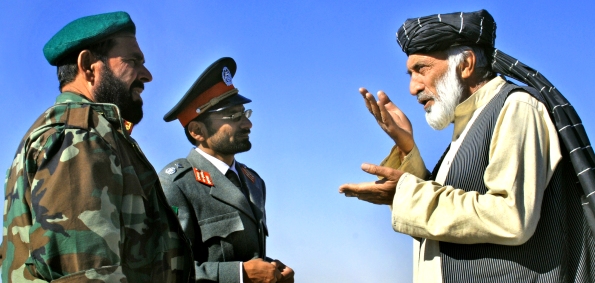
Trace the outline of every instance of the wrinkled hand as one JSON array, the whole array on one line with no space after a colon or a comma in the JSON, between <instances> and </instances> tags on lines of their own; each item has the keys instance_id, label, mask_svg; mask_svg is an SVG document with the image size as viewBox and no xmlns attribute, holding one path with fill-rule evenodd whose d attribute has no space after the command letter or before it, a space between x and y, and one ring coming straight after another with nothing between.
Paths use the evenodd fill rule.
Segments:
<instances>
[{"instance_id":1,"label":"wrinkled hand","mask_svg":"<svg viewBox=\"0 0 595 283\"><path fill-rule=\"evenodd\" d=\"M340 186L339 191L340 193L344 193L346 197L356 197L361 200L376 204L392 204L396 189L396 186L400 178L404 172L396 169L364 163L362 166L362 170L368 173L379 176L384 177L384 178L375 182L369 182L357 184L345 184Z\"/></svg>"},{"instance_id":2,"label":"wrinkled hand","mask_svg":"<svg viewBox=\"0 0 595 283\"><path fill-rule=\"evenodd\" d=\"M281 282L279 281L282 277L282 274L278 269L276 265L265 261L259 258L253 259L243 263L243 278L245 283L272 283Z\"/></svg>"},{"instance_id":3,"label":"wrinkled hand","mask_svg":"<svg viewBox=\"0 0 595 283\"><path fill-rule=\"evenodd\" d=\"M368 110L374 117L380 126L394 141L404 154L408 154L412 149L414 145L412 130L412 125L407 117L389 98L383 91L378 91L378 102L374 97L367 89L362 87L358 90L363 97Z\"/></svg>"},{"instance_id":4,"label":"wrinkled hand","mask_svg":"<svg viewBox=\"0 0 595 283\"><path fill-rule=\"evenodd\" d=\"M287 266L280 261L275 259L270 263L273 264L281 273L282 277L276 282L281 283L293 283L294 281L294 273L293 269Z\"/></svg>"}]
</instances>

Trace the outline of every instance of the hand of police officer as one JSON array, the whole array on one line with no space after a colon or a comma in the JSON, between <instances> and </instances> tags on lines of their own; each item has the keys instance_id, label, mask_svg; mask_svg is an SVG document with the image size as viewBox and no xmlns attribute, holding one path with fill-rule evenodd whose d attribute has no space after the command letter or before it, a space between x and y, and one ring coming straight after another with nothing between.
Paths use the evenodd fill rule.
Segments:
<instances>
[{"instance_id":1,"label":"hand of police officer","mask_svg":"<svg viewBox=\"0 0 595 283\"><path fill-rule=\"evenodd\" d=\"M365 172L385 178L374 182L369 182L357 184L345 184L340 186L339 191L340 193L344 193L346 197L356 197L361 200L376 204L392 204L396 189L396 186L400 178L404 172L396 169L364 163L361 167Z\"/></svg>"},{"instance_id":2,"label":"hand of police officer","mask_svg":"<svg viewBox=\"0 0 595 283\"><path fill-rule=\"evenodd\" d=\"M284 264L280 261L275 259L270 263L272 264L281 272L282 278L277 281L279 283L293 283L294 281L294 270Z\"/></svg>"},{"instance_id":3,"label":"hand of police officer","mask_svg":"<svg viewBox=\"0 0 595 283\"><path fill-rule=\"evenodd\" d=\"M378 102L374 97L367 89L363 87L359 89L360 94L363 96L366 106L369 111L375 118L380 127L393 139L404 155L408 154L412 149L414 145L412 130L412 125L407 117L389 98L383 91L378 91Z\"/></svg>"},{"instance_id":4,"label":"hand of police officer","mask_svg":"<svg viewBox=\"0 0 595 283\"><path fill-rule=\"evenodd\" d=\"M281 282L279 281L282 277L282 274L278 269L276 265L265 261L259 258L253 259L243 263L243 277L244 283L272 283Z\"/></svg>"}]
</instances>

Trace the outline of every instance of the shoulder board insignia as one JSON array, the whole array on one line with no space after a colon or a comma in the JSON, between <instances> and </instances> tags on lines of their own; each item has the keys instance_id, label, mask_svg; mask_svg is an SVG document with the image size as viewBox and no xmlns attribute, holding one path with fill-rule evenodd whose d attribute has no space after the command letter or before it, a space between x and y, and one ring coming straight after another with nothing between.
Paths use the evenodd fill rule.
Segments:
<instances>
[{"instance_id":1,"label":"shoulder board insignia","mask_svg":"<svg viewBox=\"0 0 595 283\"><path fill-rule=\"evenodd\" d=\"M199 170L195 168L193 168L194 174L197 181L204 184L209 186L213 186L214 185L211 178L210 174L208 172Z\"/></svg>"},{"instance_id":2,"label":"shoulder board insignia","mask_svg":"<svg viewBox=\"0 0 595 283\"><path fill-rule=\"evenodd\" d=\"M241 168L244 174L245 175L250 179L252 183L255 183L255 178L249 171L245 166L241 166Z\"/></svg>"},{"instance_id":3,"label":"shoulder board insignia","mask_svg":"<svg viewBox=\"0 0 595 283\"><path fill-rule=\"evenodd\" d=\"M170 167L166 169L165 172L167 174L171 175L177 172L177 169L174 167Z\"/></svg>"}]
</instances>

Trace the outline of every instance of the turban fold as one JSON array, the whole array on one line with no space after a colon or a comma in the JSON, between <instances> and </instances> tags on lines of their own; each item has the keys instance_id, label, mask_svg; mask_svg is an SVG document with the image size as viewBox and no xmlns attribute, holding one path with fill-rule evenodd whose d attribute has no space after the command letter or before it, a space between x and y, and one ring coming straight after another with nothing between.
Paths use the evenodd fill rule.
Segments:
<instances>
[{"instance_id":1,"label":"turban fold","mask_svg":"<svg viewBox=\"0 0 595 283\"><path fill-rule=\"evenodd\" d=\"M484 10L468 13L462 12L409 19L400 27L397 33L397 40L403 51L408 55L419 52L426 53L448 49L449 47L459 45L489 47L492 54L492 70L503 75L514 79L536 89L542 95L540 99L546 106L558 132L559 137L565 149L565 156L569 156L583 193L582 203L586 218L593 233L595 234L595 155L581 120L574 108L562 94L541 73L499 50L494 48L496 24L492 16Z\"/></svg>"},{"instance_id":2,"label":"turban fold","mask_svg":"<svg viewBox=\"0 0 595 283\"><path fill-rule=\"evenodd\" d=\"M408 19L399 29L397 33L397 40L403 51L408 55L419 52L426 53L443 50L455 45L475 45L493 48L495 41L496 24L492 16L485 10L475 11L477 12L465 13L461 12L446 14L440 14L417 18Z\"/></svg>"}]
</instances>

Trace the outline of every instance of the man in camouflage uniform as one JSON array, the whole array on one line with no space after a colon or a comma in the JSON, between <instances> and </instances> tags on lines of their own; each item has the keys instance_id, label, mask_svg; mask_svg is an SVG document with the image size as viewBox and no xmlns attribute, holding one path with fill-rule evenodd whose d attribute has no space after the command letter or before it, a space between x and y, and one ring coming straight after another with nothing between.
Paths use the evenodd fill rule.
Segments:
<instances>
[{"instance_id":1,"label":"man in camouflage uniform","mask_svg":"<svg viewBox=\"0 0 595 283\"><path fill-rule=\"evenodd\" d=\"M145 83L152 81L151 73L144 67L144 57L135 39L135 26L126 12L116 12L81 18L70 23L57 33L44 47L44 54L49 63L57 66L61 93L56 100L56 104L44 112L29 130L20 144L5 183L5 207L2 253L2 282L42 281L72 282L187 282L193 271L189 245L171 208L167 204L156 173L129 132L130 126L142 120L142 100L140 96Z\"/></svg>"}]
</instances>

